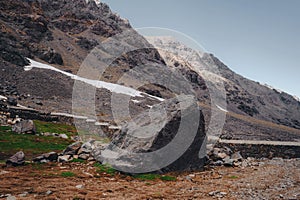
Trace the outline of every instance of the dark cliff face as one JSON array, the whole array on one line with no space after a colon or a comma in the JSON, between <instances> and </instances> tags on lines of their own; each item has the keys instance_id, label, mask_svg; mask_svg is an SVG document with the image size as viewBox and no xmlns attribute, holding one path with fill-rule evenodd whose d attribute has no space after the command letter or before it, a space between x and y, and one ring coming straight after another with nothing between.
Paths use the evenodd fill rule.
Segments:
<instances>
[{"instance_id":1,"label":"dark cliff face","mask_svg":"<svg viewBox=\"0 0 300 200\"><path fill-rule=\"evenodd\" d=\"M1 32L1 58L7 62L21 66L27 64L23 57L37 57L51 64L63 65L65 57L69 56L73 57L72 53L64 53L73 50L71 49L57 48L59 41L67 40L65 46L75 49L82 54L81 59L87 53L86 49L89 50L97 44L97 40L93 40L92 36L97 36L105 38L110 37L121 32L125 29L131 28L127 22L111 12L107 5L103 4L96 5L93 1L87 2L84 0L65 1L61 0L40 0L24 1L20 0L12 1L5 1L1 0L0 3L1 16L0 14ZM91 37L84 37L90 33ZM75 65L80 63L72 63ZM80 52L81 48L84 51Z\"/></svg>"},{"instance_id":2,"label":"dark cliff face","mask_svg":"<svg viewBox=\"0 0 300 200\"><path fill-rule=\"evenodd\" d=\"M106 39L122 33L126 31L131 31L132 36L135 40L135 44L142 43L147 43L144 39L133 30L127 20L122 19L111 11L107 5L102 3L97 4L93 1L77 0L72 1L60 0L40 0L24 1L20 0L12 1L5 1L1 0L0 3L1 16L0 14L1 34L1 59L15 65L22 66L29 64L24 57L36 58L40 59L50 64L56 64L73 71L76 73L81 63L91 50ZM128 65L140 55L146 57L147 60L160 60L159 56L155 50L151 53L142 51L131 56L127 56L127 63Z\"/></svg>"}]
</instances>

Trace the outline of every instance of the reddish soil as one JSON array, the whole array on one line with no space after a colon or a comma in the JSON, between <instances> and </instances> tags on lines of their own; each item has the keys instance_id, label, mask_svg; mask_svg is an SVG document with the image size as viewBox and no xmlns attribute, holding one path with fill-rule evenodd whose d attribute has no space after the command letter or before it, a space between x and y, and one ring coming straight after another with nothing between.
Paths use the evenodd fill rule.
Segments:
<instances>
[{"instance_id":1,"label":"reddish soil","mask_svg":"<svg viewBox=\"0 0 300 200\"><path fill-rule=\"evenodd\" d=\"M231 199L300 199L300 159L294 159L286 160L278 159L254 161L247 167L218 167L210 168L202 172L187 173L181 174L171 174L177 177L177 181L170 181L154 180L144 181L128 176L120 174L114 175L110 175L103 173L97 173L95 168L92 163L86 164L77 163L32 165L28 165L20 167L6 167L2 164L0 170L0 199L8 194L14 195L17 199L130 199ZM70 171L75 173L76 177L62 177L60 173ZM82 185L82 188L77 188L78 185ZM26 195L19 195L26 193Z\"/></svg>"}]
</instances>

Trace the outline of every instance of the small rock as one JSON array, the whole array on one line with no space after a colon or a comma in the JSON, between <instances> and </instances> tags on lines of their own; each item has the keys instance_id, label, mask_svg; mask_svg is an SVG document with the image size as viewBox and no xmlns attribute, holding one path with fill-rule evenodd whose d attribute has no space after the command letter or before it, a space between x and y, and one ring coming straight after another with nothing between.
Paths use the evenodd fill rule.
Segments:
<instances>
[{"instance_id":1,"label":"small rock","mask_svg":"<svg viewBox=\"0 0 300 200\"><path fill-rule=\"evenodd\" d=\"M13 132L20 133L20 134L23 133L35 134L36 132L36 128L33 121L31 120L22 120L24 121L17 122L14 126L13 124L12 130Z\"/></svg>"},{"instance_id":2,"label":"small rock","mask_svg":"<svg viewBox=\"0 0 300 200\"><path fill-rule=\"evenodd\" d=\"M79 159L86 160L89 158L90 154L80 154L78 157Z\"/></svg>"},{"instance_id":3,"label":"small rock","mask_svg":"<svg viewBox=\"0 0 300 200\"><path fill-rule=\"evenodd\" d=\"M186 176L185 179L189 181L192 181L192 178L190 176Z\"/></svg>"},{"instance_id":4,"label":"small rock","mask_svg":"<svg viewBox=\"0 0 300 200\"><path fill-rule=\"evenodd\" d=\"M68 139L69 137L65 134L59 134L59 137L63 139Z\"/></svg>"},{"instance_id":5,"label":"small rock","mask_svg":"<svg viewBox=\"0 0 300 200\"><path fill-rule=\"evenodd\" d=\"M238 167L242 165L242 164L243 163L239 162L234 161L233 166Z\"/></svg>"},{"instance_id":6,"label":"small rock","mask_svg":"<svg viewBox=\"0 0 300 200\"><path fill-rule=\"evenodd\" d=\"M51 153L47 153L37 157L32 160L35 162L39 162L43 163L48 162L53 162L57 161L58 157L58 154L55 152L49 152Z\"/></svg>"},{"instance_id":7,"label":"small rock","mask_svg":"<svg viewBox=\"0 0 300 200\"><path fill-rule=\"evenodd\" d=\"M77 185L76 188L79 189L83 189L85 187L82 185Z\"/></svg>"},{"instance_id":8,"label":"small rock","mask_svg":"<svg viewBox=\"0 0 300 200\"><path fill-rule=\"evenodd\" d=\"M0 175L8 174L10 172L6 171L0 171Z\"/></svg>"},{"instance_id":9,"label":"small rock","mask_svg":"<svg viewBox=\"0 0 300 200\"><path fill-rule=\"evenodd\" d=\"M229 156L223 159L224 163L224 166L233 166L234 161L232 158L231 160Z\"/></svg>"},{"instance_id":10,"label":"small rock","mask_svg":"<svg viewBox=\"0 0 300 200\"><path fill-rule=\"evenodd\" d=\"M217 156L218 158L223 159L227 157L228 155L225 153L218 153Z\"/></svg>"},{"instance_id":11,"label":"small rock","mask_svg":"<svg viewBox=\"0 0 300 200\"><path fill-rule=\"evenodd\" d=\"M243 158L240 153L241 152L235 152L235 153L231 155L231 159L233 159L235 161L242 161L243 159Z\"/></svg>"},{"instance_id":12,"label":"small rock","mask_svg":"<svg viewBox=\"0 0 300 200\"><path fill-rule=\"evenodd\" d=\"M16 200L18 198L14 197L16 196L8 195L6 199L7 200Z\"/></svg>"},{"instance_id":13,"label":"small rock","mask_svg":"<svg viewBox=\"0 0 300 200\"><path fill-rule=\"evenodd\" d=\"M24 192L24 193L17 195L20 197L26 197L28 194L28 192Z\"/></svg>"},{"instance_id":14,"label":"small rock","mask_svg":"<svg viewBox=\"0 0 300 200\"><path fill-rule=\"evenodd\" d=\"M82 143L80 142L76 142L70 145L63 151L63 155L72 155L72 156L77 154L78 151L81 147Z\"/></svg>"},{"instance_id":15,"label":"small rock","mask_svg":"<svg viewBox=\"0 0 300 200\"><path fill-rule=\"evenodd\" d=\"M25 154L21 151L19 152L18 152L7 160L6 163L7 166L17 166L24 165L25 163Z\"/></svg>"},{"instance_id":16,"label":"small rock","mask_svg":"<svg viewBox=\"0 0 300 200\"><path fill-rule=\"evenodd\" d=\"M46 193L46 195L51 195L53 192L50 190L49 189Z\"/></svg>"},{"instance_id":17,"label":"small rock","mask_svg":"<svg viewBox=\"0 0 300 200\"><path fill-rule=\"evenodd\" d=\"M78 154L83 154L81 153L90 154L93 150L94 148L95 150L94 142L95 144L95 140L91 140L83 144L82 145L78 152Z\"/></svg>"},{"instance_id":18,"label":"small rock","mask_svg":"<svg viewBox=\"0 0 300 200\"><path fill-rule=\"evenodd\" d=\"M219 160L213 163L215 166L222 166L223 165L223 161L221 160Z\"/></svg>"},{"instance_id":19,"label":"small rock","mask_svg":"<svg viewBox=\"0 0 300 200\"><path fill-rule=\"evenodd\" d=\"M217 197L218 198L222 198L228 194L226 192L216 191L211 191L213 192L209 192L209 196Z\"/></svg>"},{"instance_id":20,"label":"small rock","mask_svg":"<svg viewBox=\"0 0 300 200\"><path fill-rule=\"evenodd\" d=\"M71 160L71 155L62 155L64 156L59 156L58 158L58 162L67 162Z\"/></svg>"},{"instance_id":21,"label":"small rock","mask_svg":"<svg viewBox=\"0 0 300 200\"><path fill-rule=\"evenodd\" d=\"M43 106L43 103L39 100L35 102L37 105Z\"/></svg>"}]
</instances>

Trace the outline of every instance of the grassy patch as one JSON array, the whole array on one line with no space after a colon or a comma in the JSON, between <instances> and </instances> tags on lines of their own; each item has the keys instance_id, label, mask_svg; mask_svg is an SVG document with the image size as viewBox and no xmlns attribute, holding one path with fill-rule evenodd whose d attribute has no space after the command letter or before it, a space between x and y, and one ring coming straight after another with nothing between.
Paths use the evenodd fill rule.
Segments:
<instances>
[{"instance_id":1,"label":"grassy patch","mask_svg":"<svg viewBox=\"0 0 300 200\"><path fill-rule=\"evenodd\" d=\"M140 174L132 176L137 179L144 180L144 181L155 180L159 179L165 181L176 181L176 177L166 175L152 174Z\"/></svg>"},{"instance_id":2,"label":"grassy patch","mask_svg":"<svg viewBox=\"0 0 300 200\"><path fill-rule=\"evenodd\" d=\"M77 175L75 173L68 171L67 172L63 172L62 171L61 176L66 178L67 177L74 177Z\"/></svg>"},{"instance_id":3,"label":"grassy patch","mask_svg":"<svg viewBox=\"0 0 300 200\"><path fill-rule=\"evenodd\" d=\"M73 141L64 139L47 136L41 136L26 134L18 134L11 131L11 127L0 126L0 160L4 160L11 156L15 153L19 151L23 151L27 159L32 158L41 154L53 151L61 151Z\"/></svg>"},{"instance_id":4,"label":"grassy patch","mask_svg":"<svg viewBox=\"0 0 300 200\"><path fill-rule=\"evenodd\" d=\"M239 177L237 176L233 175L228 178L232 179L237 179Z\"/></svg>"},{"instance_id":5,"label":"grassy patch","mask_svg":"<svg viewBox=\"0 0 300 200\"><path fill-rule=\"evenodd\" d=\"M173 176L169 176L165 175L166 176L161 176L160 179L164 181L176 181L177 179L177 178Z\"/></svg>"},{"instance_id":6,"label":"grassy patch","mask_svg":"<svg viewBox=\"0 0 300 200\"><path fill-rule=\"evenodd\" d=\"M65 134L69 136L69 137L72 136L77 135L77 131L75 126L50 122L46 122L35 120L34 123L36 127L37 133L43 133L47 132L52 133Z\"/></svg>"},{"instance_id":7,"label":"grassy patch","mask_svg":"<svg viewBox=\"0 0 300 200\"><path fill-rule=\"evenodd\" d=\"M74 158L69 162L78 163L86 163L86 161L82 159L76 158L78 159Z\"/></svg>"},{"instance_id":8,"label":"grassy patch","mask_svg":"<svg viewBox=\"0 0 300 200\"><path fill-rule=\"evenodd\" d=\"M132 176L137 179L144 180L155 180L161 177L159 176L161 175L155 174L139 174Z\"/></svg>"},{"instance_id":9,"label":"grassy patch","mask_svg":"<svg viewBox=\"0 0 300 200\"><path fill-rule=\"evenodd\" d=\"M97 168L97 172L100 173L106 173L112 175L116 173L116 170L110 166L106 164L103 164L105 165L99 163L95 163L94 166Z\"/></svg>"}]
</instances>

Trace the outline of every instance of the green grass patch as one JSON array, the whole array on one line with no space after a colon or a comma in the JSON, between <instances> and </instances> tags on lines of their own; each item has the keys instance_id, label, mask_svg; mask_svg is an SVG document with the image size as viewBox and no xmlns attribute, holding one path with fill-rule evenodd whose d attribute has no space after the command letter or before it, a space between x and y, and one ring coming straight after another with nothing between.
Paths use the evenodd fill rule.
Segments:
<instances>
[{"instance_id":1,"label":"green grass patch","mask_svg":"<svg viewBox=\"0 0 300 200\"><path fill-rule=\"evenodd\" d=\"M237 176L233 175L228 178L232 179L237 179L239 177Z\"/></svg>"},{"instance_id":2,"label":"green grass patch","mask_svg":"<svg viewBox=\"0 0 300 200\"><path fill-rule=\"evenodd\" d=\"M65 134L69 136L73 136L77 135L77 131L75 126L68 125L64 124L50 122L46 122L35 120L34 119L34 123L36 127L37 133L43 133L47 132L52 133Z\"/></svg>"},{"instance_id":3,"label":"green grass patch","mask_svg":"<svg viewBox=\"0 0 300 200\"><path fill-rule=\"evenodd\" d=\"M106 173L112 175L116 173L117 171L109 165L105 164L95 163L94 166L95 167L97 168L97 172L100 173Z\"/></svg>"},{"instance_id":4,"label":"green grass patch","mask_svg":"<svg viewBox=\"0 0 300 200\"><path fill-rule=\"evenodd\" d=\"M61 151L67 147L67 146L73 142L69 139L65 139L48 136L41 136L26 134L18 134L11 131L11 127L0 126L0 160L5 160L11 156L15 153L19 151L23 151L27 159L29 159L42 154L43 153L47 153L53 151Z\"/></svg>"},{"instance_id":5,"label":"green grass patch","mask_svg":"<svg viewBox=\"0 0 300 200\"><path fill-rule=\"evenodd\" d=\"M152 174L136 174L138 175L133 175L134 178L139 179L144 181L155 180L159 179L165 181L175 181L177 180L176 177L166 175Z\"/></svg>"},{"instance_id":6,"label":"green grass patch","mask_svg":"<svg viewBox=\"0 0 300 200\"><path fill-rule=\"evenodd\" d=\"M67 177L74 177L77 175L75 173L68 171L67 172L63 172L62 171L61 176L66 178Z\"/></svg>"},{"instance_id":7,"label":"green grass patch","mask_svg":"<svg viewBox=\"0 0 300 200\"><path fill-rule=\"evenodd\" d=\"M138 175L133 175L134 178L142 180L155 180L161 177L159 176L161 175L155 174L136 174Z\"/></svg>"},{"instance_id":8,"label":"green grass patch","mask_svg":"<svg viewBox=\"0 0 300 200\"><path fill-rule=\"evenodd\" d=\"M82 159L76 158L78 159L74 158L69 162L78 163L86 163L86 161Z\"/></svg>"},{"instance_id":9,"label":"green grass patch","mask_svg":"<svg viewBox=\"0 0 300 200\"><path fill-rule=\"evenodd\" d=\"M164 177L164 175L160 177L161 180L166 181L175 181L178 179L176 177L172 176L165 175Z\"/></svg>"}]
</instances>

